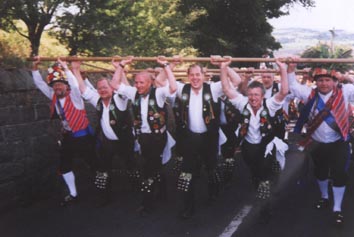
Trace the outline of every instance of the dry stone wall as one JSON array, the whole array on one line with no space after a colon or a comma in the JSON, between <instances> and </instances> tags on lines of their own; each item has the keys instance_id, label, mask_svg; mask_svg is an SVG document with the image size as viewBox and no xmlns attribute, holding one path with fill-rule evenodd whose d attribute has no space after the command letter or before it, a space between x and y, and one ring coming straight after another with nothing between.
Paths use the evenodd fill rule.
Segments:
<instances>
[{"instance_id":1,"label":"dry stone wall","mask_svg":"<svg viewBox=\"0 0 354 237\"><path fill-rule=\"evenodd\" d=\"M13 207L21 204L25 205L31 202L53 195L62 186L56 172L59 162L57 141L59 137L60 125L59 121L49 119L49 108L50 100L41 93L35 86L30 71L22 69L16 69L10 70L0 69L0 210ZM94 111L92 106L87 106L89 117L92 122L94 115Z\"/></svg>"}]
</instances>

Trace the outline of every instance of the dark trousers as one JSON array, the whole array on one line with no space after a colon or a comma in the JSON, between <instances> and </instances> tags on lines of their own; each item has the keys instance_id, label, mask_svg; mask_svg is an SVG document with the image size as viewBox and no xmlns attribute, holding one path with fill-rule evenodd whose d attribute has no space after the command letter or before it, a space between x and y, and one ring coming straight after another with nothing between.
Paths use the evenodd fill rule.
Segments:
<instances>
[{"instance_id":1,"label":"dark trousers","mask_svg":"<svg viewBox=\"0 0 354 237\"><path fill-rule=\"evenodd\" d=\"M194 133L188 130L187 129L184 133L183 139L181 139L183 157L182 172L191 173L194 175L198 175L202 164L205 164L206 170L208 174L215 172L217 163L218 141L218 132L210 133L212 132L200 133Z\"/></svg>"},{"instance_id":2,"label":"dark trousers","mask_svg":"<svg viewBox=\"0 0 354 237\"><path fill-rule=\"evenodd\" d=\"M275 157L269 154L267 158L264 157L264 156L266 148L266 145L260 144L252 144L244 140L242 144L241 150L243 158L245 162L249 168L253 179L255 179L257 182L262 181L271 180L273 175L272 168L272 164L274 161ZM275 154L275 150L273 150L271 154Z\"/></svg>"},{"instance_id":3,"label":"dark trousers","mask_svg":"<svg viewBox=\"0 0 354 237\"><path fill-rule=\"evenodd\" d=\"M138 139L141 149L141 153L143 160L143 177L146 178L153 177L161 171L162 165L162 160L161 156L167 140L167 135L166 133L160 134L150 134L144 133L139 135Z\"/></svg>"},{"instance_id":4,"label":"dark trousers","mask_svg":"<svg viewBox=\"0 0 354 237\"><path fill-rule=\"evenodd\" d=\"M314 162L314 171L315 177L319 180L325 180L329 178L333 179L333 186L340 187L345 186L347 182L348 176L347 172L349 167L350 159L350 151L349 142L339 141L331 143L320 143L316 144L315 148L310 153L312 158Z\"/></svg>"},{"instance_id":5,"label":"dark trousers","mask_svg":"<svg viewBox=\"0 0 354 237\"><path fill-rule=\"evenodd\" d=\"M234 129L233 125L227 124L225 124L220 126L223 132L227 138L227 140L221 147L221 152L224 158L230 158L234 157L235 148L237 144L237 137L235 133L235 129Z\"/></svg>"},{"instance_id":6,"label":"dark trousers","mask_svg":"<svg viewBox=\"0 0 354 237\"><path fill-rule=\"evenodd\" d=\"M116 156L122 161L125 166L125 168L129 171L133 170L136 166L134 160L134 138L132 132L131 134L120 134L119 140L110 140L106 138L103 134L100 135L98 149L98 170L102 172L111 172L112 169L113 159Z\"/></svg>"},{"instance_id":7,"label":"dark trousers","mask_svg":"<svg viewBox=\"0 0 354 237\"><path fill-rule=\"evenodd\" d=\"M140 145L141 151L141 155L143 159L142 173L144 181L143 182L143 186L151 180L153 181L152 185L147 190L143 191L143 196L142 205L146 211L152 208L155 195L165 195L166 189L165 177L162 173L162 158L161 156L167 140L167 133L159 134L154 133L150 134L143 133L138 136L138 140Z\"/></svg>"},{"instance_id":8,"label":"dark trousers","mask_svg":"<svg viewBox=\"0 0 354 237\"><path fill-rule=\"evenodd\" d=\"M219 189L219 184L216 178L218 143L219 138L218 135L218 131L202 133L194 133L188 130L184 130L183 139L179 141L182 142L182 149L183 161L181 171L183 173L192 173L192 178L190 182L188 191L183 191L182 197L183 203L183 208L182 212L190 213L194 212L194 195L196 184L196 180L200 174L200 170L203 164L205 165L208 177L208 185L209 199L214 199L218 195Z\"/></svg>"},{"instance_id":9,"label":"dark trousers","mask_svg":"<svg viewBox=\"0 0 354 237\"><path fill-rule=\"evenodd\" d=\"M93 135L87 135L79 137L74 137L69 133L64 133L61 141L60 158L59 173L64 174L70 172L73 168L73 161L76 156L84 159L91 169L91 171L96 171L96 161L95 144L95 140Z\"/></svg>"}]
</instances>

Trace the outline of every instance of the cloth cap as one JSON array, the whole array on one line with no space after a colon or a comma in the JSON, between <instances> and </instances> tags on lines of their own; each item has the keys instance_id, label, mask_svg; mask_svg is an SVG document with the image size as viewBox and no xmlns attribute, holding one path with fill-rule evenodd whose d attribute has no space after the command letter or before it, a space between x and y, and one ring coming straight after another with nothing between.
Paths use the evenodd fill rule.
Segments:
<instances>
[{"instance_id":1,"label":"cloth cap","mask_svg":"<svg viewBox=\"0 0 354 237\"><path fill-rule=\"evenodd\" d=\"M56 82L60 82L64 83L68 85L67 77L65 72L61 66L60 64L56 63L49 67L48 69L47 82L49 86L54 86L52 85Z\"/></svg>"}]
</instances>

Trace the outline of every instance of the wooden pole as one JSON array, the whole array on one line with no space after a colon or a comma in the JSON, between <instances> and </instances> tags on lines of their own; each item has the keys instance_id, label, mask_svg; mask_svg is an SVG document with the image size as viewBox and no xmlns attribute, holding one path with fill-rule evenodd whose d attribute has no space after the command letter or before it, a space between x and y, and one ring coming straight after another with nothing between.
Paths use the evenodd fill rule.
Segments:
<instances>
[{"instance_id":1,"label":"wooden pole","mask_svg":"<svg viewBox=\"0 0 354 237\"><path fill-rule=\"evenodd\" d=\"M289 63L293 62L294 63L354 63L354 58L337 58L333 59L325 58L300 58L296 59L286 58L280 58L279 60L283 62ZM70 61L111 61L114 59L119 61L127 58L118 56L116 57L59 57L61 60ZM277 60L274 58L231 58L231 62L274 62ZM210 62L210 57L181 57L182 62ZM157 59L157 57L133 57L133 61L145 62L154 61L154 63ZM41 57L41 61L57 61L58 57ZM177 58L169 57L164 57L168 61L175 61ZM34 58L27 58L28 61L34 61ZM221 56L219 61L225 60Z\"/></svg>"},{"instance_id":2,"label":"wooden pole","mask_svg":"<svg viewBox=\"0 0 354 237\"><path fill-rule=\"evenodd\" d=\"M266 73L277 73L280 71L276 70L256 69L252 70L234 69L237 73L251 73L255 74ZM114 73L114 69L95 69L91 70L84 70L81 72L90 73ZM172 71L176 74L182 75L186 75L187 71L183 69L177 69ZM133 69L131 70L126 70L126 73L131 73L135 74L146 70L142 69ZM220 70L218 69L208 69L207 68L206 73L220 73ZM309 72L306 70L296 70L297 75L298 74L302 74L307 73ZM154 70L148 70L149 72L153 73L157 72Z\"/></svg>"}]
</instances>

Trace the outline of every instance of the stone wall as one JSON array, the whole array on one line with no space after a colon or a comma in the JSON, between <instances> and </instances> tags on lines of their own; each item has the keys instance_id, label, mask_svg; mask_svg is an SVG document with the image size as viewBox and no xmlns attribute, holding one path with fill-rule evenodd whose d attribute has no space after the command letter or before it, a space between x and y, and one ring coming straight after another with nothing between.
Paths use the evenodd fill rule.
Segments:
<instances>
[{"instance_id":1,"label":"stone wall","mask_svg":"<svg viewBox=\"0 0 354 237\"><path fill-rule=\"evenodd\" d=\"M0 69L0 210L13 207L20 204L26 205L33 201L50 196L62 186L56 173L59 161L57 141L59 137L60 125L59 121L49 119L49 108L50 100L43 95L40 91L36 89L30 71L22 69L16 69L10 70ZM93 117L93 109L89 113L89 117Z\"/></svg>"}]
</instances>

